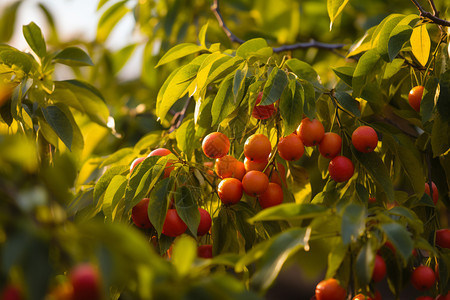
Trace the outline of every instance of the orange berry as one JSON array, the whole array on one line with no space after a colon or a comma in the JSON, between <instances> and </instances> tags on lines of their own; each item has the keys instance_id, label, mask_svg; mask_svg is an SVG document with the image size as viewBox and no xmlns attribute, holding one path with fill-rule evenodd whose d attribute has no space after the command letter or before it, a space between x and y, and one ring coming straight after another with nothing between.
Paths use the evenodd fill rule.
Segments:
<instances>
[{"instance_id":1,"label":"orange berry","mask_svg":"<svg viewBox=\"0 0 450 300\"><path fill-rule=\"evenodd\" d=\"M432 182L432 191L433 193L432 200L435 205L437 204L439 196L439 193L437 188L434 182ZM425 184L425 193L429 195L431 198L430 193L430 189L429 184L427 181Z\"/></svg>"},{"instance_id":2,"label":"orange berry","mask_svg":"<svg viewBox=\"0 0 450 300\"><path fill-rule=\"evenodd\" d=\"M219 158L224 156L228 153L230 146L230 142L227 136L220 132L214 132L209 134L203 139L202 146L203 151L206 156L210 158Z\"/></svg>"},{"instance_id":3,"label":"orange berry","mask_svg":"<svg viewBox=\"0 0 450 300\"><path fill-rule=\"evenodd\" d=\"M424 88L423 86L414 86L410 91L408 95L408 101L410 105L415 111L419 112L420 110L420 106L423 94Z\"/></svg>"},{"instance_id":4,"label":"orange berry","mask_svg":"<svg viewBox=\"0 0 450 300\"><path fill-rule=\"evenodd\" d=\"M277 163L277 169L273 166L266 169L265 174L269 177L269 181L272 182L279 184L281 186L283 185L281 184L286 184L286 171L284 165L278 162Z\"/></svg>"},{"instance_id":5,"label":"orange berry","mask_svg":"<svg viewBox=\"0 0 450 300\"><path fill-rule=\"evenodd\" d=\"M321 122L317 119L313 119L312 121L308 118L304 118L297 129L297 134L300 138L305 146L312 146L316 145L320 143L325 133L324 127Z\"/></svg>"},{"instance_id":6,"label":"orange berry","mask_svg":"<svg viewBox=\"0 0 450 300\"><path fill-rule=\"evenodd\" d=\"M347 297L347 293L345 289L341 286L337 280L333 278L329 278L320 282L317 285L315 291L315 296L317 300L345 300Z\"/></svg>"},{"instance_id":7,"label":"orange berry","mask_svg":"<svg viewBox=\"0 0 450 300\"><path fill-rule=\"evenodd\" d=\"M148 212L149 198L144 198L137 204L132 208L132 213L131 217L133 222L137 227L144 228L151 228L153 227L150 221L148 216Z\"/></svg>"},{"instance_id":8,"label":"orange berry","mask_svg":"<svg viewBox=\"0 0 450 300\"><path fill-rule=\"evenodd\" d=\"M144 160L145 160L146 157L138 157L140 158L136 158L135 161L134 159L130 166L130 173L132 173L135 167Z\"/></svg>"},{"instance_id":9,"label":"orange berry","mask_svg":"<svg viewBox=\"0 0 450 300\"><path fill-rule=\"evenodd\" d=\"M246 172L244 163L240 161L236 161L235 166L235 171L233 175L233 178L235 178L241 181L242 181L243 178Z\"/></svg>"},{"instance_id":10,"label":"orange berry","mask_svg":"<svg viewBox=\"0 0 450 300\"><path fill-rule=\"evenodd\" d=\"M242 180L242 184L243 188L246 193L247 194L251 196L256 196L260 195L265 192L269 185L269 180L266 174L263 173L259 171L253 170L254 171L247 172L244 176Z\"/></svg>"},{"instance_id":11,"label":"orange berry","mask_svg":"<svg viewBox=\"0 0 450 300\"><path fill-rule=\"evenodd\" d=\"M281 204L283 201L283 191L280 185L276 183L270 182L269 183L268 187L265 192L258 196L258 200L260 205L263 209Z\"/></svg>"},{"instance_id":12,"label":"orange berry","mask_svg":"<svg viewBox=\"0 0 450 300\"><path fill-rule=\"evenodd\" d=\"M229 155L225 155L225 156L216 159L215 166L215 171L218 176L222 179L225 178L232 177L233 173L234 173L236 161L237 161L233 156Z\"/></svg>"},{"instance_id":13,"label":"orange berry","mask_svg":"<svg viewBox=\"0 0 450 300\"><path fill-rule=\"evenodd\" d=\"M164 156L168 155L172 153L171 151L165 148L158 148L152 151L151 151L147 157L156 156ZM170 176L170 174L174 168L172 165L174 164L170 162L167 162L164 171L164 176L162 177L166 178Z\"/></svg>"},{"instance_id":14,"label":"orange berry","mask_svg":"<svg viewBox=\"0 0 450 300\"><path fill-rule=\"evenodd\" d=\"M318 148L321 155L327 158L332 158L338 155L341 151L342 139L338 134L331 132L326 132L322 140L319 144L319 148Z\"/></svg>"},{"instance_id":15,"label":"orange berry","mask_svg":"<svg viewBox=\"0 0 450 300\"><path fill-rule=\"evenodd\" d=\"M243 193L243 186L242 182L235 178L225 178L219 183L218 188L218 194L223 204L227 205L228 204L235 204L240 201L241 198Z\"/></svg>"},{"instance_id":16,"label":"orange berry","mask_svg":"<svg viewBox=\"0 0 450 300\"><path fill-rule=\"evenodd\" d=\"M302 140L295 134L291 134L287 136L282 138L281 138L278 144L278 154L284 159L288 161L292 161L300 159L304 153L304 146Z\"/></svg>"},{"instance_id":17,"label":"orange berry","mask_svg":"<svg viewBox=\"0 0 450 300\"><path fill-rule=\"evenodd\" d=\"M352 143L357 150L364 153L372 152L376 147L378 143L378 136L376 132L372 127L368 126L361 126L359 127L353 131L352 136Z\"/></svg>"},{"instance_id":18,"label":"orange berry","mask_svg":"<svg viewBox=\"0 0 450 300\"><path fill-rule=\"evenodd\" d=\"M253 117L257 119L267 119L271 117L276 111L277 110L274 105L273 103L269 105L257 105L261 102L263 94L261 91L258 95L255 105L252 112L252 117Z\"/></svg>"},{"instance_id":19,"label":"orange berry","mask_svg":"<svg viewBox=\"0 0 450 300\"><path fill-rule=\"evenodd\" d=\"M330 176L334 181L339 182L343 182L348 180L352 177L354 172L354 168L353 164L351 160L344 156L337 156L331 160L329 164L329 168L328 168Z\"/></svg>"},{"instance_id":20,"label":"orange berry","mask_svg":"<svg viewBox=\"0 0 450 300\"><path fill-rule=\"evenodd\" d=\"M262 162L267 160L271 152L271 144L269 140L266 135L260 134L254 134L248 137L244 145L244 154L249 160Z\"/></svg>"},{"instance_id":21,"label":"orange berry","mask_svg":"<svg viewBox=\"0 0 450 300\"><path fill-rule=\"evenodd\" d=\"M253 161L247 158L244 159L244 163L245 171L248 172L254 170L260 171L262 172L266 166L268 162L267 158L265 161Z\"/></svg>"}]
</instances>

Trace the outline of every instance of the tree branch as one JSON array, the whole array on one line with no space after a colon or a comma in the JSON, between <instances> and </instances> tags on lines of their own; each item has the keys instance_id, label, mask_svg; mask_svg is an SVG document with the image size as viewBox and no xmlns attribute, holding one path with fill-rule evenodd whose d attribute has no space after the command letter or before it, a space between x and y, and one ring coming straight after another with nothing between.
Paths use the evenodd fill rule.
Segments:
<instances>
[{"instance_id":1,"label":"tree branch","mask_svg":"<svg viewBox=\"0 0 450 300\"><path fill-rule=\"evenodd\" d=\"M438 12L437 14L436 8L433 1L429 0L430 4L431 5L434 12L434 14L431 13L424 10L422 6L419 4L417 0L411 0L415 6L416 6L420 13L419 15L423 18L427 18L428 19L434 23L441 26L450 27L450 21L445 20L441 19L437 16Z\"/></svg>"},{"instance_id":2,"label":"tree branch","mask_svg":"<svg viewBox=\"0 0 450 300\"><path fill-rule=\"evenodd\" d=\"M279 47L273 48L273 52L277 53L285 51L289 51L297 49L314 48L331 50L335 49L339 49L343 48L346 44L330 44L314 41L316 40L311 40L310 42L298 43L288 45L284 45ZM219 24L222 29L226 34L231 41L237 43L242 44L246 41L239 38L234 34L231 31L226 25L222 16L220 12L219 4L219 0L214 0L212 6L211 4L211 9L215 16Z\"/></svg>"}]
</instances>

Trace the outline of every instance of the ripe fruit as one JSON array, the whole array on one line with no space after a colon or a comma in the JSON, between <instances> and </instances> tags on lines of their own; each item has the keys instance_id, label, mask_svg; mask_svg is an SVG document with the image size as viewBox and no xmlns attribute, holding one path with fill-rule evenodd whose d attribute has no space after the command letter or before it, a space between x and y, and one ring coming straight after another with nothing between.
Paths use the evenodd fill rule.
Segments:
<instances>
[{"instance_id":1,"label":"ripe fruit","mask_svg":"<svg viewBox=\"0 0 450 300\"><path fill-rule=\"evenodd\" d=\"M246 193L247 194L251 196L256 196L260 195L265 192L269 185L269 180L266 174L259 171L250 171L245 174L242 180L242 183L243 189Z\"/></svg>"},{"instance_id":2,"label":"ripe fruit","mask_svg":"<svg viewBox=\"0 0 450 300\"><path fill-rule=\"evenodd\" d=\"M70 281L73 287L73 300L96 300L101 299L100 278L97 269L90 264L87 263L76 266L71 272L70 277Z\"/></svg>"},{"instance_id":3,"label":"ripe fruit","mask_svg":"<svg viewBox=\"0 0 450 300\"><path fill-rule=\"evenodd\" d=\"M267 160L271 152L271 144L269 140L266 135L260 134L254 134L248 137L244 145L244 156L250 160L255 161L262 162Z\"/></svg>"},{"instance_id":4,"label":"ripe fruit","mask_svg":"<svg viewBox=\"0 0 450 300\"><path fill-rule=\"evenodd\" d=\"M211 258L213 257L212 252L212 245L202 245L198 247L197 252L198 257L203 258Z\"/></svg>"},{"instance_id":5,"label":"ripe fruit","mask_svg":"<svg viewBox=\"0 0 450 300\"><path fill-rule=\"evenodd\" d=\"M438 295L436 298L436 300L450 300L450 291L445 295Z\"/></svg>"},{"instance_id":6,"label":"ripe fruit","mask_svg":"<svg viewBox=\"0 0 450 300\"><path fill-rule=\"evenodd\" d=\"M268 189L267 187L266 191L259 196L258 199L260 205L263 209L281 204L283 201L283 191L280 185L276 183L270 182L269 181Z\"/></svg>"},{"instance_id":7,"label":"ripe fruit","mask_svg":"<svg viewBox=\"0 0 450 300\"><path fill-rule=\"evenodd\" d=\"M185 232L187 228L187 226L179 216L176 210L177 209L168 209L165 220L163 226L162 233L167 236L174 237L178 236Z\"/></svg>"},{"instance_id":8,"label":"ripe fruit","mask_svg":"<svg viewBox=\"0 0 450 300\"><path fill-rule=\"evenodd\" d=\"M376 198L374 197L369 197L368 202L371 203L376 203Z\"/></svg>"},{"instance_id":9,"label":"ripe fruit","mask_svg":"<svg viewBox=\"0 0 450 300\"><path fill-rule=\"evenodd\" d=\"M372 127L368 126L361 126L359 127L353 131L352 136L352 143L357 150L364 153L372 152L376 147L378 143L378 137L376 132Z\"/></svg>"},{"instance_id":10,"label":"ripe fruit","mask_svg":"<svg viewBox=\"0 0 450 300\"><path fill-rule=\"evenodd\" d=\"M416 300L434 300L434 298L430 296L419 296L421 297L417 297Z\"/></svg>"},{"instance_id":11,"label":"ripe fruit","mask_svg":"<svg viewBox=\"0 0 450 300\"><path fill-rule=\"evenodd\" d=\"M414 86L410 91L408 95L408 101L410 105L415 111L419 112L420 110L420 104L422 99L424 88L423 86Z\"/></svg>"},{"instance_id":12,"label":"ripe fruit","mask_svg":"<svg viewBox=\"0 0 450 300\"><path fill-rule=\"evenodd\" d=\"M423 291L430 289L434 284L436 280L435 274L434 272L430 267L422 265L422 266L417 267L412 273L411 278L412 285L418 290Z\"/></svg>"},{"instance_id":13,"label":"ripe fruit","mask_svg":"<svg viewBox=\"0 0 450 300\"><path fill-rule=\"evenodd\" d=\"M48 296L48 299L57 300L72 300L73 298L73 288L71 283L67 281L63 282L64 283L59 284L51 290ZM4 299L2 298L0 298L0 299Z\"/></svg>"},{"instance_id":14,"label":"ripe fruit","mask_svg":"<svg viewBox=\"0 0 450 300\"><path fill-rule=\"evenodd\" d=\"M241 181L246 172L244 163L240 161L236 161L235 167L235 171L233 177Z\"/></svg>"},{"instance_id":15,"label":"ripe fruit","mask_svg":"<svg viewBox=\"0 0 450 300\"><path fill-rule=\"evenodd\" d=\"M280 156L281 157L285 160L292 161L300 159L304 153L304 147L303 143L299 137L295 134L291 134L287 136L282 138L281 138L278 144L278 152Z\"/></svg>"},{"instance_id":16,"label":"ripe fruit","mask_svg":"<svg viewBox=\"0 0 450 300\"><path fill-rule=\"evenodd\" d=\"M22 293L19 287L14 285L8 284L10 285L5 286L5 287L0 295L0 299L5 300L21 300L22 298Z\"/></svg>"},{"instance_id":17,"label":"ripe fruit","mask_svg":"<svg viewBox=\"0 0 450 300\"><path fill-rule=\"evenodd\" d=\"M276 111L277 110L274 105L273 103L269 105L257 105L261 102L263 94L261 91L258 95L255 105L252 112L252 117L253 117L257 119L267 119L271 117Z\"/></svg>"},{"instance_id":18,"label":"ripe fruit","mask_svg":"<svg viewBox=\"0 0 450 300\"><path fill-rule=\"evenodd\" d=\"M300 138L305 146L313 146L319 144L323 138L325 133L324 128L321 122L317 119L313 119L312 121L308 118L304 118L301 123L297 129L297 134Z\"/></svg>"},{"instance_id":19,"label":"ripe fruit","mask_svg":"<svg viewBox=\"0 0 450 300\"><path fill-rule=\"evenodd\" d=\"M279 184L281 187L283 183L286 184L286 171L284 165L278 162L277 163L277 169L274 168L276 167L268 167L265 172L265 174L269 177L269 181L272 182Z\"/></svg>"},{"instance_id":20,"label":"ripe fruit","mask_svg":"<svg viewBox=\"0 0 450 300\"><path fill-rule=\"evenodd\" d=\"M354 172L354 168L353 164L351 160L344 156L337 156L331 160L329 164L329 168L328 168L330 176L334 181L339 182L344 182L348 180L352 177Z\"/></svg>"},{"instance_id":21,"label":"ripe fruit","mask_svg":"<svg viewBox=\"0 0 450 300\"><path fill-rule=\"evenodd\" d=\"M135 167L144 160L145 160L146 157L141 157L137 158L131 163L130 168L130 173L132 173Z\"/></svg>"},{"instance_id":22,"label":"ripe fruit","mask_svg":"<svg viewBox=\"0 0 450 300\"><path fill-rule=\"evenodd\" d=\"M214 132L209 134L203 139L202 146L203 151L206 156L210 158L219 158L224 156L228 153L230 146L230 142L227 136L220 132Z\"/></svg>"},{"instance_id":23,"label":"ripe fruit","mask_svg":"<svg viewBox=\"0 0 450 300\"><path fill-rule=\"evenodd\" d=\"M375 296L373 298L368 296L362 295L364 294L359 294L354 297L353 300L381 300L381 296L378 290L375 292Z\"/></svg>"},{"instance_id":24,"label":"ripe fruit","mask_svg":"<svg viewBox=\"0 0 450 300\"><path fill-rule=\"evenodd\" d=\"M450 249L450 229L440 229L436 231L436 240L435 242L439 247L444 248Z\"/></svg>"},{"instance_id":25,"label":"ripe fruit","mask_svg":"<svg viewBox=\"0 0 450 300\"><path fill-rule=\"evenodd\" d=\"M241 198L243 193L243 186L242 182L235 178L225 178L219 183L218 188L218 194L223 204L227 205L228 204L235 204L240 201Z\"/></svg>"},{"instance_id":26,"label":"ripe fruit","mask_svg":"<svg viewBox=\"0 0 450 300\"><path fill-rule=\"evenodd\" d=\"M148 214L148 210L149 198L144 198L137 204L132 208L132 212L131 217L133 222L137 227L144 228L151 228L153 227L149 219Z\"/></svg>"},{"instance_id":27,"label":"ripe fruit","mask_svg":"<svg viewBox=\"0 0 450 300\"><path fill-rule=\"evenodd\" d=\"M212 221L209 212L204 209L199 207L198 209L200 214L200 220L199 225L197 230L197 234L198 236L202 236L209 232L209 229L210 231Z\"/></svg>"},{"instance_id":28,"label":"ripe fruit","mask_svg":"<svg viewBox=\"0 0 450 300\"><path fill-rule=\"evenodd\" d=\"M439 196L439 193L437 188L434 182L432 182L432 200L435 205L437 204ZM431 197L430 193L430 189L429 184L427 181L425 184L425 193L429 195Z\"/></svg>"},{"instance_id":29,"label":"ripe fruit","mask_svg":"<svg viewBox=\"0 0 450 300\"><path fill-rule=\"evenodd\" d=\"M321 155L327 158L332 158L338 155L341 151L342 139L338 134L332 132L328 132L326 133L325 133L323 138L319 144L319 151Z\"/></svg>"},{"instance_id":30,"label":"ripe fruit","mask_svg":"<svg viewBox=\"0 0 450 300\"><path fill-rule=\"evenodd\" d=\"M149 153L148 157L155 156L164 156L168 155L172 153L171 151L165 148L157 148ZM165 167L164 169L164 173L163 177L166 178L170 176L170 174L174 168L171 162L167 162Z\"/></svg>"},{"instance_id":31,"label":"ripe fruit","mask_svg":"<svg viewBox=\"0 0 450 300\"><path fill-rule=\"evenodd\" d=\"M268 160L267 159L263 161L259 162L260 161L253 161L247 158L244 159L244 163L245 171L248 172L253 170L262 171L263 171L266 166L268 162Z\"/></svg>"},{"instance_id":32,"label":"ripe fruit","mask_svg":"<svg viewBox=\"0 0 450 300\"><path fill-rule=\"evenodd\" d=\"M373 270L372 277L372 281L377 282L381 281L385 276L386 274L386 265L384 260L380 255L376 255L375 258L374 268Z\"/></svg>"},{"instance_id":33,"label":"ripe fruit","mask_svg":"<svg viewBox=\"0 0 450 300\"><path fill-rule=\"evenodd\" d=\"M317 300L345 300L347 296L346 290L342 287L336 279L332 278L319 282L317 285L315 291L315 296Z\"/></svg>"},{"instance_id":34,"label":"ripe fruit","mask_svg":"<svg viewBox=\"0 0 450 300\"><path fill-rule=\"evenodd\" d=\"M214 168L217 175L222 179L227 178L232 176L235 170L235 165L237 160L232 156L230 155L226 155L222 157L217 159L216 158L215 166Z\"/></svg>"},{"instance_id":35,"label":"ripe fruit","mask_svg":"<svg viewBox=\"0 0 450 300\"><path fill-rule=\"evenodd\" d=\"M384 245L385 246L389 248L395 256L396 253L396 249L392 243L390 241L386 241Z\"/></svg>"}]
</instances>

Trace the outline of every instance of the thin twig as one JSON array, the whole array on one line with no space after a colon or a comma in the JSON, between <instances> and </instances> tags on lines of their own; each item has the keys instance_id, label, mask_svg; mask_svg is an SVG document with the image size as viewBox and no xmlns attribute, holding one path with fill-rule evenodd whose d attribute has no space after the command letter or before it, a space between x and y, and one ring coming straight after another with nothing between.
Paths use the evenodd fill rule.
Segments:
<instances>
[{"instance_id":1,"label":"thin twig","mask_svg":"<svg viewBox=\"0 0 450 300\"><path fill-rule=\"evenodd\" d=\"M432 9L433 13L434 16L439 17L439 12L437 10L433 0L428 0L429 3Z\"/></svg>"},{"instance_id":2,"label":"thin twig","mask_svg":"<svg viewBox=\"0 0 450 300\"><path fill-rule=\"evenodd\" d=\"M175 130L180 127L182 122L184 119L186 115L187 109L190 103L190 101L192 98L193 97L189 97L186 101L186 102L183 108L180 112L175 113L171 122L171 126L169 129L169 133L173 132Z\"/></svg>"},{"instance_id":3,"label":"thin twig","mask_svg":"<svg viewBox=\"0 0 450 300\"><path fill-rule=\"evenodd\" d=\"M285 45L278 47L272 49L276 53L298 49L312 48L325 49L330 50L343 48L346 44L329 44L315 41L314 39L309 42L298 43L287 45ZM223 18L220 12L219 4L219 0L214 0L212 6L211 4L211 9L219 23L220 26L225 33L231 41L237 43L242 44L246 41L239 38L227 27Z\"/></svg>"},{"instance_id":4,"label":"thin twig","mask_svg":"<svg viewBox=\"0 0 450 300\"><path fill-rule=\"evenodd\" d=\"M411 0L415 6L416 6L420 13L420 16L428 19L434 23L441 26L450 27L450 21L444 20L437 17L437 15L435 15L429 12L425 11L421 5L419 4L417 0ZM435 10L434 3L433 3L432 7L434 7L433 10Z\"/></svg>"}]
</instances>

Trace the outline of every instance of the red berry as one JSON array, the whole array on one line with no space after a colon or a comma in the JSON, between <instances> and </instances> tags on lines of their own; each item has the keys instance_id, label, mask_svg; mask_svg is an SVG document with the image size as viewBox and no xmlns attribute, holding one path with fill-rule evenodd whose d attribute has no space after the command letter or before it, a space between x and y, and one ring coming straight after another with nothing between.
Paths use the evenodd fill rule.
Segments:
<instances>
[{"instance_id":1,"label":"red berry","mask_svg":"<svg viewBox=\"0 0 450 300\"><path fill-rule=\"evenodd\" d=\"M100 278L97 270L92 265L88 264L84 264L76 266L71 272L70 277L71 283L73 287L73 300L96 300L101 299Z\"/></svg>"},{"instance_id":2,"label":"red berry","mask_svg":"<svg viewBox=\"0 0 450 300\"><path fill-rule=\"evenodd\" d=\"M432 182L432 194L433 192L432 199L433 203L436 205L438 201L439 195L438 189L437 188L434 182ZM427 194L431 197L430 193L430 189L428 181L426 184L425 182L425 193Z\"/></svg>"},{"instance_id":3,"label":"red berry","mask_svg":"<svg viewBox=\"0 0 450 300\"><path fill-rule=\"evenodd\" d=\"M408 101L410 105L415 111L419 112L420 110L420 106L423 94L424 88L423 86L414 86L410 91L408 95Z\"/></svg>"},{"instance_id":4,"label":"red berry","mask_svg":"<svg viewBox=\"0 0 450 300\"><path fill-rule=\"evenodd\" d=\"M130 168L130 173L132 173L135 167L144 160L145 160L146 157L141 157L137 158L131 163Z\"/></svg>"},{"instance_id":5,"label":"red berry","mask_svg":"<svg viewBox=\"0 0 450 300\"><path fill-rule=\"evenodd\" d=\"M386 265L384 260L380 255L376 255L375 258L374 268L373 271L372 275L372 279L374 282L378 282L382 280L385 277L386 273Z\"/></svg>"},{"instance_id":6,"label":"red berry","mask_svg":"<svg viewBox=\"0 0 450 300\"><path fill-rule=\"evenodd\" d=\"M199 207L198 209L200 214L200 222L197 230L197 234L198 236L202 236L209 232L209 229L210 231L212 221L209 212L204 209Z\"/></svg>"},{"instance_id":7,"label":"red berry","mask_svg":"<svg viewBox=\"0 0 450 300\"><path fill-rule=\"evenodd\" d=\"M329 164L329 168L328 168L330 176L334 181L339 182L344 182L348 180L352 177L354 172L354 168L353 164L351 160L344 156L337 156L331 160Z\"/></svg>"},{"instance_id":8,"label":"red berry","mask_svg":"<svg viewBox=\"0 0 450 300\"><path fill-rule=\"evenodd\" d=\"M131 215L133 223L138 227L143 228L151 228L153 227L150 221L148 216L148 212L149 198L144 198L137 204L132 208L132 215Z\"/></svg>"},{"instance_id":9,"label":"red berry","mask_svg":"<svg viewBox=\"0 0 450 300\"><path fill-rule=\"evenodd\" d=\"M357 150L364 153L372 152L376 147L378 143L378 137L376 132L372 127L368 126L361 126L359 127L353 131L352 136L352 143Z\"/></svg>"},{"instance_id":10,"label":"red berry","mask_svg":"<svg viewBox=\"0 0 450 300\"><path fill-rule=\"evenodd\" d=\"M413 272L411 277L411 281L414 287L420 291L424 291L430 289L435 283L436 279L434 271L429 267L427 266L422 266L424 265L417 267Z\"/></svg>"},{"instance_id":11,"label":"red berry","mask_svg":"<svg viewBox=\"0 0 450 300\"><path fill-rule=\"evenodd\" d=\"M3 291L0 295L0 299L3 300L21 300L22 298L22 293L19 287L14 285L8 284L10 285L5 286L4 290Z\"/></svg>"},{"instance_id":12,"label":"red berry","mask_svg":"<svg viewBox=\"0 0 450 300\"><path fill-rule=\"evenodd\" d=\"M213 257L212 252L212 245L202 245L198 247L197 252L198 257L203 258L211 258Z\"/></svg>"},{"instance_id":13,"label":"red berry","mask_svg":"<svg viewBox=\"0 0 450 300\"><path fill-rule=\"evenodd\" d=\"M168 209L165 220L163 226L162 233L166 235L171 237L175 237L180 235L186 231L187 227L187 226L179 216L176 210L177 209Z\"/></svg>"},{"instance_id":14,"label":"red berry","mask_svg":"<svg viewBox=\"0 0 450 300\"><path fill-rule=\"evenodd\" d=\"M252 117L253 117L257 119L267 119L271 117L276 111L277 110L274 105L273 103L269 105L257 105L261 102L263 94L261 91L258 95L255 105L252 112Z\"/></svg>"},{"instance_id":15,"label":"red berry","mask_svg":"<svg viewBox=\"0 0 450 300\"><path fill-rule=\"evenodd\" d=\"M440 229L436 231L436 245L437 245L442 248L445 248L450 249L450 229Z\"/></svg>"}]
</instances>

